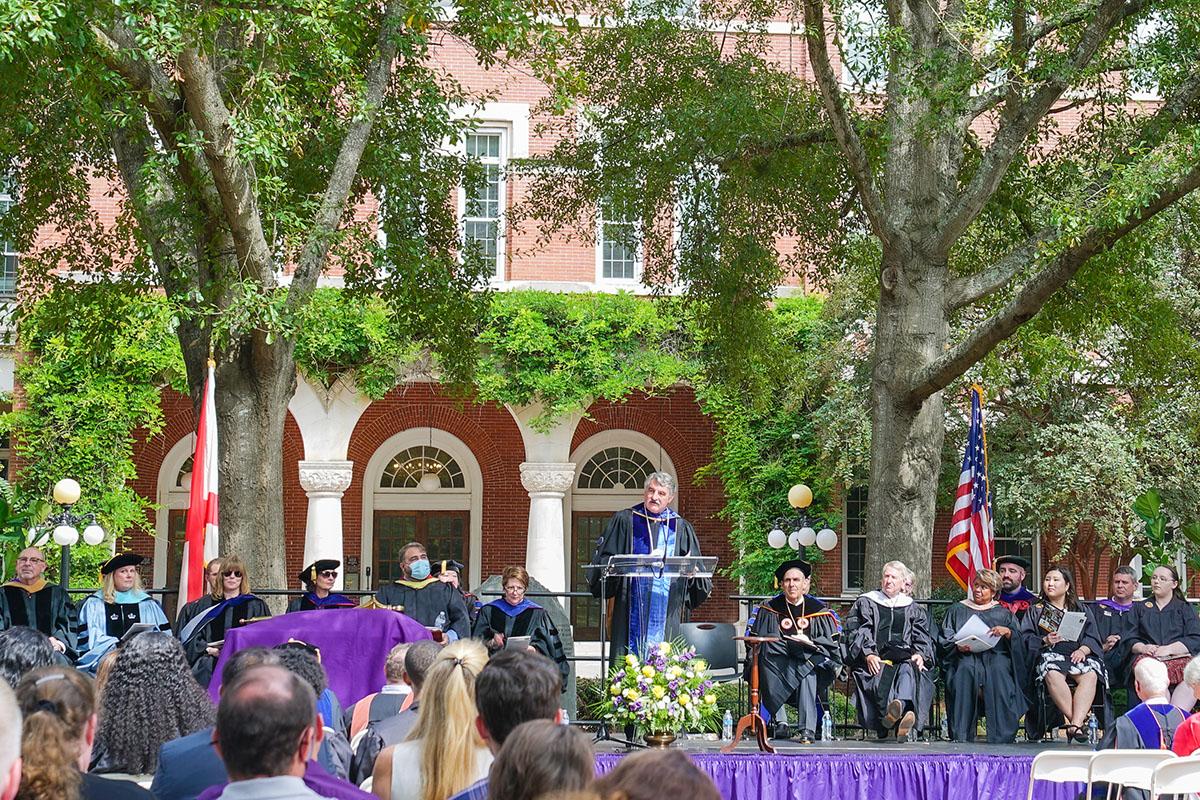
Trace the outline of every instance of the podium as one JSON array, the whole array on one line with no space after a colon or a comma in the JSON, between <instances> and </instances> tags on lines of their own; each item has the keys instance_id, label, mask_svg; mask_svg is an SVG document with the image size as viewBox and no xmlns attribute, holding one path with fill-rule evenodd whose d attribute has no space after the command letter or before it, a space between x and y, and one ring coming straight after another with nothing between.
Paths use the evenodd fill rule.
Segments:
<instances>
[{"instance_id":1,"label":"podium","mask_svg":"<svg viewBox=\"0 0 1200 800\"><path fill-rule=\"evenodd\" d=\"M627 581L640 578L657 579L661 578L676 579L711 578L717 563L717 556L666 556L654 553L611 555L605 563L584 565L587 570L600 570L600 667L602 681L607 682L609 669L607 650L608 620L607 616L608 586L610 580ZM602 723L596 739L622 741L628 746L634 746L634 742L615 739L609 735L607 725ZM648 615L649 603L643 603L643 613ZM641 630L645 630L647 619L643 617Z\"/></svg>"}]
</instances>

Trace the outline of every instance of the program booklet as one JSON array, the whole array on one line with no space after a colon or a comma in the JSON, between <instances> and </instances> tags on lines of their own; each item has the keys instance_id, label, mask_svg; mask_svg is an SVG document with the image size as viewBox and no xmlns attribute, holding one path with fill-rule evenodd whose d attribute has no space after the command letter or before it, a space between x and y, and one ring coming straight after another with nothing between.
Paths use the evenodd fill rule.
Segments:
<instances>
[{"instance_id":1,"label":"program booklet","mask_svg":"<svg viewBox=\"0 0 1200 800\"><path fill-rule=\"evenodd\" d=\"M963 624L955 634L954 639L956 645L966 645L974 654L994 648L1001 638L990 633L990 627L976 614L972 614Z\"/></svg>"}]
</instances>

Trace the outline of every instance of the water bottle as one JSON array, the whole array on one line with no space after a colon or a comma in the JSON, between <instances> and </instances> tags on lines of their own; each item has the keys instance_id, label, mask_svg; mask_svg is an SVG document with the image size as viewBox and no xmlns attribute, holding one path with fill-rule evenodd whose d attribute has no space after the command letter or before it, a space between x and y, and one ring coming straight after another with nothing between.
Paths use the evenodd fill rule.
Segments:
<instances>
[{"instance_id":1,"label":"water bottle","mask_svg":"<svg viewBox=\"0 0 1200 800\"><path fill-rule=\"evenodd\" d=\"M827 742L832 741L834 737L832 719L829 713L823 714L821 740Z\"/></svg>"},{"instance_id":2,"label":"water bottle","mask_svg":"<svg viewBox=\"0 0 1200 800\"><path fill-rule=\"evenodd\" d=\"M940 739L947 742L950 738L948 727L948 721L945 715L941 716L940 729Z\"/></svg>"},{"instance_id":3,"label":"water bottle","mask_svg":"<svg viewBox=\"0 0 1200 800\"><path fill-rule=\"evenodd\" d=\"M439 613L435 620L434 627L439 629L444 630L447 622L447 616L444 611Z\"/></svg>"},{"instance_id":4,"label":"water bottle","mask_svg":"<svg viewBox=\"0 0 1200 800\"><path fill-rule=\"evenodd\" d=\"M1098 745L1099 741L1098 734L1098 722L1094 713L1089 715L1088 724L1088 743L1094 748Z\"/></svg>"},{"instance_id":5,"label":"water bottle","mask_svg":"<svg viewBox=\"0 0 1200 800\"><path fill-rule=\"evenodd\" d=\"M722 720L722 740L727 741L733 740L734 728L733 718L730 710L726 708Z\"/></svg>"}]
</instances>

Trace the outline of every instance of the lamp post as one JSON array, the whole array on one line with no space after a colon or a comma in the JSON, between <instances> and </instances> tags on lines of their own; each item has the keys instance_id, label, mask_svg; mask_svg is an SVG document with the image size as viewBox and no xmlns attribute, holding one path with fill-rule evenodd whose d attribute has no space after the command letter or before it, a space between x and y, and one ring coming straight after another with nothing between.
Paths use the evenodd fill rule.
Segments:
<instances>
[{"instance_id":1,"label":"lamp post","mask_svg":"<svg viewBox=\"0 0 1200 800\"><path fill-rule=\"evenodd\" d=\"M814 544L823 551L832 550L837 544L837 535L824 517L809 512L813 497L811 489L803 484L796 484L788 491L788 500L794 511L792 517L778 517L767 537L768 545L779 550L786 545L797 551Z\"/></svg>"},{"instance_id":2,"label":"lamp post","mask_svg":"<svg viewBox=\"0 0 1200 800\"><path fill-rule=\"evenodd\" d=\"M80 537L78 526L85 525L82 536L86 543L94 545L104 540L105 532L97 522L94 513L80 514L73 513L72 507L80 499L81 491L79 483L72 478L63 478L56 483L52 493L54 501L60 506L60 511L47 517L42 527L52 529L52 538L61 548L60 582L65 589L69 586L70 568L70 548L78 542Z\"/></svg>"}]
</instances>

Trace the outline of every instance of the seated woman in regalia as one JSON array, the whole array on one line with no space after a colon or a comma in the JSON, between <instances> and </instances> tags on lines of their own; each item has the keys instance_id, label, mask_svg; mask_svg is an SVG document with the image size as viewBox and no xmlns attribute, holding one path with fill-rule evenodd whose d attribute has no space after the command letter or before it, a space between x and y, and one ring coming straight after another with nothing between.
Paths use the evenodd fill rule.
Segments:
<instances>
[{"instance_id":1,"label":"seated woman in regalia","mask_svg":"<svg viewBox=\"0 0 1200 800\"><path fill-rule=\"evenodd\" d=\"M571 672L559 634L546 609L525 597L530 581L529 573L522 566L508 566L501 572L503 596L482 606L473 628L473 638L482 639L491 656L511 645L510 639L517 637L529 637L528 647L555 661L562 676L564 692Z\"/></svg>"},{"instance_id":2,"label":"seated woman in regalia","mask_svg":"<svg viewBox=\"0 0 1200 800\"><path fill-rule=\"evenodd\" d=\"M250 578L243 562L238 555L227 555L220 559L221 566L219 592L206 595L198 601L190 604L183 610L193 615L185 619L183 611L180 615L178 635L183 644L192 672L201 685L207 687L211 679L226 633L253 620L271 616L271 612L264 601L250 591Z\"/></svg>"},{"instance_id":3,"label":"seated woman in regalia","mask_svg":"<svg viewBox=\"0 0 1200 800\"><path fill-rule=\"evenodd\" d=\"M785 704L794 706L798 712L799 742L811 743L818 728L818 697L822 696L842 665L840 646L841 625L837 617L818 599L810 595L812 566L804 560L794 559L781 564L775 571L775 579L782 592L756 608L750 627L750 635L776 638L780 640L762 644L759 649L759 680L761 708L774 718ZM752 665L747 664L747 676Z\"/></svg>"},{"instance_id":4,"label":"seated woman in regalia","mask_svg":"<svg viewBox=\"0 0 1200 800\"><path fill-rule=\"evenodd\" d=\"M319 559L306 567L297 575L307 591L301 596L293 599L287 607L287 612L324 609L338 609L355 607L356 603L347 596L332 591L337 578L340 561L332 559Z\"/></svg>"},{"instance_id":5,"label":"seated woman in regalia","mask_svg":"<svg viewBox=\"0 0 1200 800\"><path fill-rule=\"evenodd\" d=\"M101 589L86 598L80 606L80 631L78 639L81 654L77 663L79 669L94 675L101 658L119 643L128 630L138 623L154 625L156 630L169 630L170 626L162 606L144 591L137 567L146 559L136 553L121 553L114 556L101 566Z\"/></svg>"}]
</instances>

